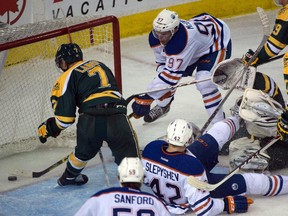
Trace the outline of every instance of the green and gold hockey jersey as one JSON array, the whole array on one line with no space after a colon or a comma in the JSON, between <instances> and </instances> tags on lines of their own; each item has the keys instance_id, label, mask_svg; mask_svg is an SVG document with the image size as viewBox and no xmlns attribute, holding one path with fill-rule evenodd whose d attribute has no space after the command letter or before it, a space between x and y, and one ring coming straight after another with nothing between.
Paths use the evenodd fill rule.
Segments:
<instances>
[{"instance_id":1,"label":"green and gold hockey jersey","mask_svg":"<svg viewBox=\"0 0 288 216\"><path fill-rule=\"evenodd\" d=\"M55 116L57 125L59 128L64 129L68 127L75 122L77 106L79 108L78 112L81 113L86 109L94 106L98 104L113 103L124 101L119 91L116 80L111 70L104 64L97 61L92 60L88 61L81 61L77 62L71 67L60 75L54 85L51 94L51 101Z\"/></svg>"},{"instance_id":2,"label":"green and gold hockey jersey","mask_svg":"<svg viewBox=\"0 0 288 216\"><path fill-rule=\"evenodd\" d=\"M274 27L272 32L264 46L261 50L259 54L258 53L259 62L263 62L268 59L279 54L287 45L288 43L288 3L287 5L281 8L278 13L276 18Z\"/></svg>"}]
</instances>

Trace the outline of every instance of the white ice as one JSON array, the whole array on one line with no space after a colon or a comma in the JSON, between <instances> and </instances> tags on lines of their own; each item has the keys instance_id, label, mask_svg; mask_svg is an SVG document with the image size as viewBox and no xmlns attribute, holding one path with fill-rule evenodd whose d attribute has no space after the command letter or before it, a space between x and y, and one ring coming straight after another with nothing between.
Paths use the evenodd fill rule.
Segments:
<instances>
[{"instance_id":1,"label":"white ice","mask_svg":"<svg viewBox=\"0 0 288 216\"><path fill-rule=\"evenodd\" d=\"M74 149L65 147L61 148L48 148L44 146L33 152L14 155L0 160L0 215L73 215L80 207L87 198L99 190L106 187L105 175L98 156L90 162L84 173L89 175L90 181L85 185L81 187L69 187L61 188L57 187L56 181L65 169L65 164L59 167L39 178L34 178L18 175L18 180L10 182L6 178L16 170L26 169L27 173L31 175L31 171L38 171L44 169L65 156L70 153ZM182 87L177 90L176 96L170 111L167 116L153 123L148 124L144 124L143 120L130 119L138 136L140 147L141 149L150 141L164 135L168 123L176 118L184 118L195 123L201 128L208 118L199 92L196 89L194 85ZM142 92L146 90L147 85L155 75L155 66L152 52L149 47L147 39L147 35L144 35L121 40L122 62L123 96L127 97L133 94ZM224 19L231 28L233 47L232 58L240 57L250 48L255 50L262 39L263 34L261 24L257 14ZM287 215L288 209L287 201L288 195L270 198L262 197L253 197L255 202L245 215L261 216L276 215ZM281 59L259 67L258 70L271 76L278 83L286 100L285 88L283 79ZM104 145L103 149L105 160L105 164L108 171L109 178L112 185L118 185L116 174L116 167L113 161L110 150ZM227 115L229 115L229 108L234 104L235 100L241 93L235 89L223 106ZM276 15L276 11L267 11L272 29ZM227 156L220 156L220 165L227 165ZM288 169L276 171L277 174L288 174ZM190 81L192 77L183 79L182 82ZM129 106L129 113L132 111ZM226 92L222 91L224 96Z\"/></svg>"}]
</instances>

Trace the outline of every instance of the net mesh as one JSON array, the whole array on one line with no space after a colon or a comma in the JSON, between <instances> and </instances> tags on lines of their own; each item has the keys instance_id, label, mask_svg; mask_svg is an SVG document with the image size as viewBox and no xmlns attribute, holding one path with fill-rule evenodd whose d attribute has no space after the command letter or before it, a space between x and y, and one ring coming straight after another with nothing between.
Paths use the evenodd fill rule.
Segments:
<instances>
[{"instance_id":1,"label":"net mesh","mask_svg":"<svg viewBox=\"0 0 288 216\"><path fill-rule=\"evenodd\" d=\"M0 49L10 43L14 43L18 41L23 41L23 45L0 52L0 62L6 62L0 66L0 129L1 133L0 140L0 158L16 153L34 150L42 145L38 142L37 128L42 122L53 115L50 99L50 95L53 85L60 73L59 69L55 67L54 57L58 47L63 43L71 42L69 37L82 48L84 60L95 59L103 62L113 70L115 63L113 57L114 53L113 48L113 27L112 23L108 23L94 26L96 24L81 30L75 30L71 33L67 35L67 29L71 27L83 24L101 18L97 17L78 17L76 18L53 20L19 26L19 27L0 29ZM49 138L46 146L75 146L75 124L63 131L58 139ZM64 32L60 35L54 36L54 32Z\"/></svg>"}]
</instances>

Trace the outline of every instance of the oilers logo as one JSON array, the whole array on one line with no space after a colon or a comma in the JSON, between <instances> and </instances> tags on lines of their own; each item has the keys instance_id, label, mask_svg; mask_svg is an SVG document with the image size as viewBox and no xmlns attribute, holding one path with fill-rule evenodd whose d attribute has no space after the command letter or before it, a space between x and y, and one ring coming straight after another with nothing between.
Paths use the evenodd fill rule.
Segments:
<instances>
[{"instance_id":1,"label":"oilers logo","mask_svg":"<svg viewBox=\"0 0 288 216\"><path fill-rule=\"evenodd\" d=\"M238 190L239 186L237 183L233 183L232 186L231 186L234 191Z\"/></svg>"}]
</instances>

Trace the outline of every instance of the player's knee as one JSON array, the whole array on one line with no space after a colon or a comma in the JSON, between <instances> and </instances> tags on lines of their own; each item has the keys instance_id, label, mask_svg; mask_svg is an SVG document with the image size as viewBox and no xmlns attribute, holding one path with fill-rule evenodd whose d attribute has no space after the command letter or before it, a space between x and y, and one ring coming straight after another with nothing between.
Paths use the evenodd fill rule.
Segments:
<instances>
[{"instance_id":1,"label":"player's knee","mask_svg":"<svg viewBox=\"0 0 288 216\"><path fill-rule=\"evenodd\" d=\"M238 119L234 117L230 117L230 118L220 121L216 122L213 126L208 132L210 134L217 140L219 147L219 149L221 149L225 143L229 141L234 135L235 133L239 128L239 121Z\"/></svg>"},{"instance_id":2,"label":"player's knee","mask_svg":"<svg viewBox=\"0 0 288 216\"><path fill-rule=\"evenodd\" d=\"M247 194L260 195L264 195L269 187L270 186L268 177L266 175L262 174L248 173L244 173L243 176L245 180L246 184L247 191L246 192Z\"/></svg>"}]
</instances>

